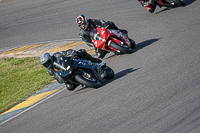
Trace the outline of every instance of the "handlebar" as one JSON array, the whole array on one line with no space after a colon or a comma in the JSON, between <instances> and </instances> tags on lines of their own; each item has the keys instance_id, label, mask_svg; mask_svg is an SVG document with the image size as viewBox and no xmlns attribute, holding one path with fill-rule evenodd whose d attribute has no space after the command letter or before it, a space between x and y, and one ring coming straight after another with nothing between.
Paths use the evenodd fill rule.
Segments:
<instances>
[{"instance_id":1,"label":"handlebar","mask_svg":"<svg viewBox=\"0 0 200 133\"><path fill-rule=\"evenodd\" d=\"M66 68L55 62L53 64L57 67L61 69L62 70L66 71Z\"/></svg>"},{"instance_id":2,"label":"handlebar","mask_svg":"<svg viewBox=\"0 0 200 133\"><path fill-rule=\"evenodd\" d=\"M103 27L107 29L109 26L110 25L105 25L107 26Z\"/></svg>"}]
</instances>

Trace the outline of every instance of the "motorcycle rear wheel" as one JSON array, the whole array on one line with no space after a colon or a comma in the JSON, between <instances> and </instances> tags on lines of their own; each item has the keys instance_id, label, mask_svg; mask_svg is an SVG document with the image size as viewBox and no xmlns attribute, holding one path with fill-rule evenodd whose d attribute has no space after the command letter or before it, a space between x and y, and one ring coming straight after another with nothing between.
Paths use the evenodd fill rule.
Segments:
<instances>
[{"instance_id":1,"label":"motorcycle rear wheel","mask_svg":"<svg viewBox=\"0 0 200 133\"><path fill-rule=\"evenodd\" d=\"M84 78L85 77L79 74L78 74L76 75L75 76L75 80L81 84L85 85L92 88L97 88L101 86L101 84L98 80L94 81L92 81L88 79Z\"/></svg>"},{"instance_id":2,"label":"motorcycle rear wheel","mask_svg":"<svg viewBox=\"0 0 200 133\"><path fill-rule=\"evenodd\" d=\"M117 43L118 42L113 42L113 40L110 45L112 47L120 51L120 53L124 54L128 54L132 53L132 49L128 47L124 47Z\"/></svg>"}]
</instances>

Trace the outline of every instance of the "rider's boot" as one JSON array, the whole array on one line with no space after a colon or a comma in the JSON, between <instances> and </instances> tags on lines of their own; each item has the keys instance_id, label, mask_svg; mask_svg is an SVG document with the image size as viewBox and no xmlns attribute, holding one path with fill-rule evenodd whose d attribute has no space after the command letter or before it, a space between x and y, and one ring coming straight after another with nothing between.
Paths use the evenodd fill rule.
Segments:
<instances>
[{"instance_id":1,"label":"rider's boot","mask_svg":"<svg viewBox=\"0 0 200 133\"><path fill-rule=\"evenodd\" d=\"M118 29L118 31L123 33L124 34L128 36L128 31L124 29Z\"/></svg>"},{"instance_id":2,"label":"rider's boot","mask_svg":"<svg viewBox=\"0 0 200 133\"><path fill-rule=\"evenodd\" d=\"M103 59L108 52L104 50L100 49L98 49L95 47L94 46L97 57Z\"/></svg>"},{"instance_id":3,"label":"rider's boot","mask_svg":"<svg viewBox=\"0 0 200 133\"><path fill-rule=\"evenodd\" d=\"M153 13L154 12L156 7L156 3L154 1L153 4L151 4L148 2L144 2L144 7L146 7L147 11L150 11L148 12Z\"/></svg>"},{"instance_id":4,"label":"rider's boot","mask_svg":"<svg viewBox=\"0 0 200 133\"><path fill-rule=\"evenodd\" d=\"M131 44L131 48L134 49L136 45L135 41L128 37L129 40Z\"/></svg>"},{"instance_id":5,"label":"rider's boot","mask_svg":"<svg viewBox=\"0 0 200 133\"><path fill-rule=\"evenodd\" d=\"M89 59L91 62L100 63L102 62L101 59L92 57L91 55Z\"/></svg>"},{"instance_id":6,"label":"rider's boot","mask_svg":"<svg viewBox=\"0 0 200 133\"><path fill-rule=\"evenodd\" d=\"M75 89L78 85L77 84L73 84L68 81L65 82L66 88L70 91L76 90Z\"/></svg>"}]
</instances>

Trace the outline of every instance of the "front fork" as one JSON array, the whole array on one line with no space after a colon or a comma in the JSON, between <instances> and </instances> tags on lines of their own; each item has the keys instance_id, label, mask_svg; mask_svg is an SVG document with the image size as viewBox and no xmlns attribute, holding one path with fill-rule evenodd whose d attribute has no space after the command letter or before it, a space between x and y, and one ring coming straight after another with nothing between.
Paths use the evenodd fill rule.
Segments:
<instances>
[{"instance_id":1,"label":"front fork","mask_svg":"<svg viewBox=\"0 0 200 133\"><path fill-rule=\"evenodd\" d=\"M95 69L92 65L91 63L90 65L91 61L90 63L88 62L81 61L79 60L81 59L77 60L77 67L81 69L88 69L93 72L93 74L96 76L94 77L98 79L96 80L100 80L98 74L95 70ZM83 75L87 76L91 75L90 74L86 72L83 70L79 72L82 72Z\"/></svg>"},{"instance_id":2,"label":"front fork","mask_svg":"<svg viewBox=\"0 0 200 133\"><path fill-rule=\"evenodd\" d=\"M124 42L120 40L113 38L111 38L108 42L108 47L118 53L120 53L120 51L110 46L110 45L112 41L117 43L121 45L119 46L124 46Z\"/></svg>"},{"instance_id":3,"label":"front fork","mask_svg":"<svg viewBox=\"0 0 200 133\"><path fill-rule=\"evenodd\" d=\"M105 65L102 61L102 63L98 64L97 70L100 81L101 80L105 77L104 70L103 72L102 67L106 66L106 63Z\"/></svg>"}]
</instances>

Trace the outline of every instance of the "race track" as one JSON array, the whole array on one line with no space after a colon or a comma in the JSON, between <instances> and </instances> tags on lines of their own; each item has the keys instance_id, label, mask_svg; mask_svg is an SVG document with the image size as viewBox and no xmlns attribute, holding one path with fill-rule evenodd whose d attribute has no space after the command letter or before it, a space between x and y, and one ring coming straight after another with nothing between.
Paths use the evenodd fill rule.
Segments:
<instances>
[{"instance_id":1,"label":"race track","mask_svg":"<svg viewBox=\"0 0 200 133\"><path fill-rule=\"evenodd\" d=\"M69 133L200 133L200 45L199 41L200 31L200 16L199 12L200 0L181 0L187 5L184 7L169 9L158 7L153 15L149 13L140 4L137 0L43 0L0 0L0 48L1 50L19 46L24 44L28 44L47 41L79 38L78 33L79 30L75 22L75 18L80 14L84 14L89 18L94 18L114 21L118 27L129 31L129 35L137 44L136 48L132 54L115 56L104 60L116 73L114 79L103 83L102 87L95 89L89 88L83 89L79 86L75 91L71 92L65 89L60 93L7 122L0 126L0 133Z\"/></svg>"}]
</instances>

